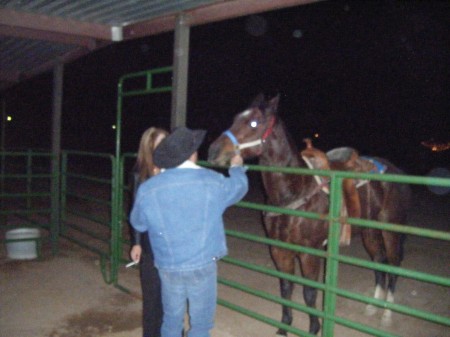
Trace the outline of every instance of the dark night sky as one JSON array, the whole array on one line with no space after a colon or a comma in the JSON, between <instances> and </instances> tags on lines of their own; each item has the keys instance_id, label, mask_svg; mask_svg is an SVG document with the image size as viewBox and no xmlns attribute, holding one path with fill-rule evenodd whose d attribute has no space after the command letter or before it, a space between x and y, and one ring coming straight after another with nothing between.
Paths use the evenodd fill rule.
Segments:
<instances>
[{"instance_id":1,"label":"dark night sky","mask_svg":"<svg viewBox=\"0 0 450 337\"><path fill-rule=\"evenodd\" d=\"M412 173L423 174L435 165L449 165L450 151L432 153L420 145L421 141L431 139L450 141L450 101L449 94L450 34L449 30L450 2L446 1L328 1L191 28L187 125L191 128L207 128L211 137L215 137L231 124L234 115L245 108L258 93L281 94L280 114L300 147L302 139L318 132L321 136L315 145L324 150L340 146L353 146L363 154L384 156ZM114 147L114 132L110 126L115 123L118 78L124 74L172 64L173 32L110 46L66 66L64 81L63 125L62 148L112 152ZM51 118L51 74L45 74L14 88L6 93L8 113L15 113L14 122L8 125L7 146L49 147ZM170 94L161 94L125 102L123 151L136 151L141 131L152 125L169 126Z\"/></svg>"}]
</instances>

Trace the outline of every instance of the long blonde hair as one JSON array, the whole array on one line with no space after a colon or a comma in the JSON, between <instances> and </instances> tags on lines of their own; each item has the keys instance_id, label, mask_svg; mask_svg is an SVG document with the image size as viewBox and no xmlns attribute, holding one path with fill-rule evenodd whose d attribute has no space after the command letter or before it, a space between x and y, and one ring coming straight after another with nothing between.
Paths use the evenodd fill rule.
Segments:
<instances>
[{"instance_id":1,"label":"long blonde hair","mask_svg":"<svg viewBox=\"0 0 450 337\"><path fill-rule=\"evenodd\" d=\"M150 127L142 134L137 155L137 160L135 166L135 171L138 175L139 183L141 183L147 179L152 176L155 168L153 161L153 153L155 146L156 141L159 136L163 135L164 137L168 135L167 131L163 129L154 127Z\"/></svg>"}]
</instances>

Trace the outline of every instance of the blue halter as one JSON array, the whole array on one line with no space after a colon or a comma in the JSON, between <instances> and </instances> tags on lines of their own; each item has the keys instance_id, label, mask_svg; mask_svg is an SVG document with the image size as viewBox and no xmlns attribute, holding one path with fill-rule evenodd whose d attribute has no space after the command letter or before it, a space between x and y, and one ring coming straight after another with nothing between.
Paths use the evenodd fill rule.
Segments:
<instances>
[{"instance_id":1,"label":"blue halter","mask_svg":"<svg viewBox=\"0 0 450 337\"><path fill-rule=\"evenodd\" d=\"M230 130L228 130L223 133L223 134L228 137L233 144L234 146L234 150L236 154L239 154L241 149L243 149L259 145L263 143L263 140L261 139L241 144L239 143L237 139L234 135Z\"/></svg>"},{"instance_id":2,"label":"blue halter","mask_svg":"<svg viewBox=\"0 0 450 337\"><path fill-rule=\"evenodd\" d=\"M226 135L236 147L239 147L239 143L237 139L230 130L228 130L224 132L224 135Z\"/></svg>"}]
</instances>

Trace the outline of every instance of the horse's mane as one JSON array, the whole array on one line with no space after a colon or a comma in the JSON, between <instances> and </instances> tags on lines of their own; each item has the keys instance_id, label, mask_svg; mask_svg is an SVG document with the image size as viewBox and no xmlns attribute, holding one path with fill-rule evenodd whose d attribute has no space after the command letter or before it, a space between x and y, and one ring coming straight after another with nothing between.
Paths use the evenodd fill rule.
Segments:
<instances>
[{"instance_id":1,"label":"horse's mane","mask_svg":"<svg viewBox=\"0 0 450 337\"><path fill-rule=\"evenodd\" d=\"M289 161L289 166L305 166L304 162L299 154L299 148L291 134L288 129L285 123L280 117L278 111L278 103L279 95L275 96L276 102L274 105L271 99L268 100L264 99L264 95L262 93L256 97L251 106L252 107L256 107L262 111L270 111L270 113L275 119L275 125L279 125L279 126L283 131L285 135L287 142L288 147L292 150L292 155L297 160Z\"/></svg>"},{"instance_id":2,"label":"horse's mane","mask_svg":"<svg viewBox=\"0 0 450 337\"><path fill-rule=\"evenodd\" d=\"M280 125L284 130L289 146L293 151L296 154L300 153L299 152L299 148L292 135L287 128L287 127L284 121L278 117L277 118L279 124L280 122ZM300 156L298 156L300 161L302 162Z\"/></svg>"}]
</instances>

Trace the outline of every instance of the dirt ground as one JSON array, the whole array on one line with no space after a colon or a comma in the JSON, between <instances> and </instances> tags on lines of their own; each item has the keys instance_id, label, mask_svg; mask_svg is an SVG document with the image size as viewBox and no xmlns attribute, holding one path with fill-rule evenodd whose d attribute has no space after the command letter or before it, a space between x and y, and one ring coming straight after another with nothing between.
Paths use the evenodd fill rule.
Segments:
<instances>
[{"instance_id":1,"label":"dirt ground","mask_svg":"<svg viewBox=\"0 0 450 337\"><path fill-rule=\"evenodd\" d=\"M48 246L44 245L42 258L31 260L8 260L4 244L0 249L0 337L141 337L141 296L137 270L121 268L119 278L120 284L131 290L129 294L105 283L101 275L98 256L62 239L60 253L52 257ZM450 246L448 242L409 236L406 242L403 267L448 277L450 274ZM398 303L446 316L450 313L450 294L449 289L400 277L395 299ZM410 225L449 231L450 221L449 196L436 196L422 189L417 193L409 221ZM267 337L275 335L275 328L223 307L219 305L212 337ZM450 337L447 327L396 314L392 326L384 329L396 335L408 337ZM278 295L278 280L270 277L220 262L219 271L220 276ZM225 286L219 285L219 297L277 320L282 316L279 305L237 291ZM373 276L371 271L342 264L339 268L339 286L372 297L373 287ZM260 265L274 268L266 246L230 237L228 241L231 256ZM227 211L225 218L228 228L264 236L259 212L233 208ZM381 312L371 317L364 316L364 304L339 298L336 309L338 315L379 328ZM341 249L346 255L368 258L359 238L354 236L351 246ZM307 329L308 320L306 314L295 312L293 325L298 328ZM335 336L345 337L368 336L337 325ZM301 290L299 285L294 292L294 300L303 303Z\"/></svg>"}]
</instances>

